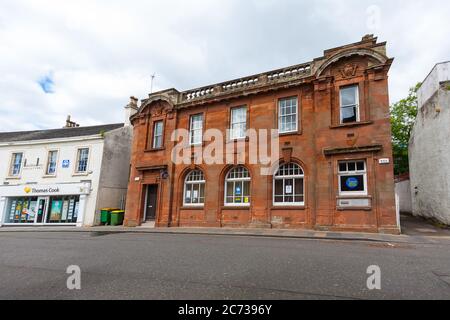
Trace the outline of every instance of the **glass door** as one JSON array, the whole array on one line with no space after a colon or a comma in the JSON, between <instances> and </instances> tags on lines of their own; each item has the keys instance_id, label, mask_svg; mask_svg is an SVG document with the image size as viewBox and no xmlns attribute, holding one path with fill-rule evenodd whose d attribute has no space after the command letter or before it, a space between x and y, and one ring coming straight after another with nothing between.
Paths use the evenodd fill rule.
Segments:
<instances>
[{"instance_id":1,"label":"glass door","mask_svg":"<svg viewBox=\"0 0 450 320\"><path fill-rule=\"evenodd\" d=\"M37 203L38 203L37 208L36 223L44 223L47 215L49 203L49 198L47 197L39 197Z\"/></svg>"}]
</instances>

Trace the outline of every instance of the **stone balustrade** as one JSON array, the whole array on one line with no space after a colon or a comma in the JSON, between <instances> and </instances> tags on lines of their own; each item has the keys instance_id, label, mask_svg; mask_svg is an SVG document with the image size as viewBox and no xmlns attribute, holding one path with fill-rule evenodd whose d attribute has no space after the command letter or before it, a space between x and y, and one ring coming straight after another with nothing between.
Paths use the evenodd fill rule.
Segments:
<instances>
[{"instance_id":1,"label":"stone balustrade","mask_svg":"<svg viewBox=\"0 0 450 320\"><path fill-rule=\"evenodd\" d=\"M276 82L280 83L303 78L311 75L312 63L306 63L285 68L256 75L208 86L181 92L181 103L184 103L211 98L217 95L242 91L253 88L256 88L271 83Z\"/></svg>"}]
</instances>

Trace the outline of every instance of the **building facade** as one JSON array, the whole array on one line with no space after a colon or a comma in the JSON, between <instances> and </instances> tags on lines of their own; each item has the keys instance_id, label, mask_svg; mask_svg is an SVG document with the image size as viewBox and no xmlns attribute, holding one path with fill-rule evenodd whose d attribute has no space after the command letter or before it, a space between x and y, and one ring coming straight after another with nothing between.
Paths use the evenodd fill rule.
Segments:
<instances>
[{"instance_id":1,"label":"building facade","mask_svg":"<svg viewBox=\"0 0 450 320\"><path fill-rule=\"evenodd\" d=\"M132 137L132 127L118 124L84 127L75 126L68 118L70 126L62 129L21 132L6 132L0 133L0 202L0 226L25 226L58 225L93 226L99 223L99 209L103 207L124 207L128 179Z\"/></svg>"},{"instance_id":2,"label":"building facade","mask_svg":"<svg viewBox=\"0 0 450 320\"><path fill-rule=\"evenodd\" d=\"M158 227L242 227L265 228L300 228L324 230L353 230L375 232L399 233L395 204L388 91L388 72L393 60L386 55L386 43L379 43L372 35L367 35L359 42L325 51L323 56L307 63L183 92L171 89L151 94L142 103L138 111L131 119L134 129L130 180L128 189L125 225L136 226L153 219ZM270 162L262 160L261 153L268 155ZM261 149L270 149L266 154Z\"/></svg>"},{"instance_id":3,"label":"building facade","mask_svg":"<svg viewBox=\"0 0 450 320\"><path fill-rule=\"evenodd\" d=\"M414 127L412 131L409 146L410 176L412 203L412 210L414 215L435 219L450 226L450 124L450 62L444 62L436 65L424 81L418 91L418 113Z\"/></svg>"}]
</instances>

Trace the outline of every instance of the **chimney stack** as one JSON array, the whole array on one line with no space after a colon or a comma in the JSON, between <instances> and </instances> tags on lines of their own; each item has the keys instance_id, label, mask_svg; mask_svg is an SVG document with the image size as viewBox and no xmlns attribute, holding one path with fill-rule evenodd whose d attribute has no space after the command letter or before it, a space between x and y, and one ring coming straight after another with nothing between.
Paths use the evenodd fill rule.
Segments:
<instances>
[{"instance_id":1,"label":"chimney stack","mask_svg":"<svg viewBox=\"0 0 450 320\"><path fill-rule=\"evenodd\" d=\"M138 100L136 97L132 96L131 95L129 104L126 106L125 107L125 126L129 126L131 125L130 118L135 114L136 114L139 109L138 104Z\"/></svg>"},{"instance_id":2,"label":"chimney stack","mask_svg":"<svg viewBox=\"0 0 450 320\"><path fill-rule=\"evenodd\" d=\"M80 127L80 125L73 121L71 121L71 117L72 116L68 115L66 121L66 126L65 124L64 128L73 128Z\"/></svg>"}]
</instances>

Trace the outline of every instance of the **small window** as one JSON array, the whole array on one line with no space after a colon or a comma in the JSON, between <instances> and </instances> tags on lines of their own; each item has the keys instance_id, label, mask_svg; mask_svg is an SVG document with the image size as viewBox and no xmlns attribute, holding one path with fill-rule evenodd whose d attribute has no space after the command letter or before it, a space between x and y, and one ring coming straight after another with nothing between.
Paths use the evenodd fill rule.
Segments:
<instances>
[{"instance_id":1,"label":"small window","mask_svg":"<svg viewBox=\"0 0 450 320\"><path fill-rule=\"evenodd\" d=\"M342 124L349 123L358 122L360 121L359 102L359 87L357 85L349 87L340 88L340 108L341 122Z\"/></svg>"},{"instance_id":2,"label":"small window","mask_svg":"<svg viewBox=\"0 0 450 320\"><path fill-rule=\"evenodd\" d=\"M20 175L22 166L23 153L13 153L12 156L10 171L10 176L14 177Z\"/></svg>"},{"instance_id":3,"label":"small window","mask_svg":"<svg viewBox=\"0 0 450 320\"><path fill-rule=\"evenodd\" d=\"M296 132L298 129L298 106L297 97L290 98L284 99L279 100L279 133L285 133Z\"/></svg>"},{"instance_id":4,"label":"small window","mask_svg":"<svg viewBox=\"0 0 450 320\"><path fill-rule=\"evenodd\" d=\"M200 206L204 205L205 197L205 183L206 183L203 172L199 170L194 170L188 174L185 180L184 193L184 206Z\"/></svg>"},{"instance_id":5,"label":"small window","mask_svg":"<svg viewBox=\"0 0 450 320\"><path fill-rule=\"evenodd\" d=\"M163 121L158 121L154 123L153 134L153 147L154 149L158 149L163 147L163 128L164 126Z\"/></svg>"},{"instance_id":6,"label":"small window","mask_svg":"<svg viewBox=\"0 0 450 320\"><path fill-rule=\"evenodd\" d=\"M190 144L193 145L197 145L202 144L203 138L202 136L203 132L203 115L201 114L197 114L199 115L195 115L191 116L190 121Z\"/></svg>"},{"instance_id":7,"label":"small window","mask_svg":"<svg viewBox=\"0 0 450 320\"><path fill-rule=\"evenodd\" d=\"M77 161L76 170L77 173L86 173L87 171L88 165L89 149L87 148L81 148L83 149L78 149Z\"/></svg>"},{"instance_id":8,"label":"small window","mask_svg":"<svg viewBox=\"0 0 450 320\"><path fill-rule=\"evenodd\" d=\"M227 175L225 181L225 206L250 206L250 186L251 180L249 171L244 167L240 166L231 170Z\"/></svg>"},{"instance_id":9,"label":"small window","mask_svg":"<svg viewBox=\"0 0 450 320\"><path fill-rule=\"evenodd\" d=\"M231 109L231 126L230 131L231 139L242 139L246 137L247 123L247 108L245 107L239 107Z\"/></svg>"},{"instance_id":10,"label":"small window","mask_svg":"<svg viewBox=\"0 0 450 320\"><path fill-rule=\"evenodd\" d=\"M274 176L274 189L273 193L274 205L279 206L301 206L305 204L304 187L304 173L301 167L294 163L289 163L281 166L280 167Z\"/></svg>"},{"instance_id":11,"label":"small window","mask_svg":"<svg viewBox=\"0 0 450 320\"><path fill-rule=\"evenodd\" d=\"M362 160L360 161L351 161L339 162L339 191L340 195L367 195L367 179L366 162Z\"/></svg>"},{"instance_id":12,"label":"small window","mask_svg":"<svg viewBox=\"0 0 450 320\"><path fill-rule=\"evenodd\" d=\"M46 171L46 175L54 175L56 174L57 160L58 151L49 151L48 156L47 167Z\"/></svg>"}]
</instances>

